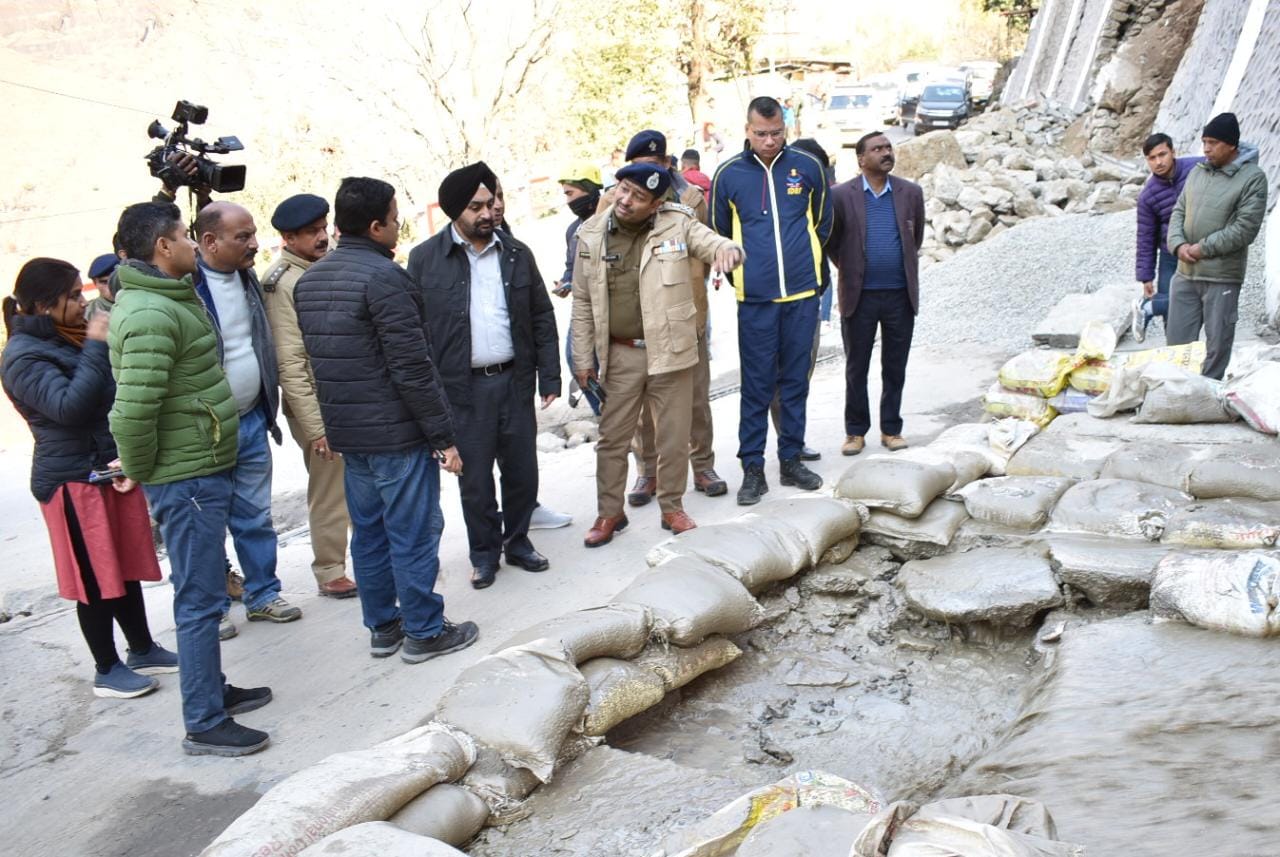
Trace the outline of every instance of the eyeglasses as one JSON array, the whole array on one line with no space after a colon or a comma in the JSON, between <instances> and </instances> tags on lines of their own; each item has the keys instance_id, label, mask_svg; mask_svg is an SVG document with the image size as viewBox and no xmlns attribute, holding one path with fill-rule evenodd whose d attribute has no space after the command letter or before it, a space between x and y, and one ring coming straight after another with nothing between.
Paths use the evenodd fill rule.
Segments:
<instances>
[{"instance_id":1,"label":"eyeglasses","mask_svg":"<svg viewBox=\"0 0 1280 857\"><path fill-rule=\"evenodd\" d=\"M784 137L785 129L769 130L762 130L752 129L750 134L757 139L778 139Z\"/></svg>"}]
</instances>

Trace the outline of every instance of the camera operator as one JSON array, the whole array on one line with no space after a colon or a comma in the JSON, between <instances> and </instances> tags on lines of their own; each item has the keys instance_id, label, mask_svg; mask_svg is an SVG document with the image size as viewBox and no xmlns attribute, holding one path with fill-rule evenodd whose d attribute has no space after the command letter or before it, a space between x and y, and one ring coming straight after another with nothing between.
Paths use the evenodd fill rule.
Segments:
<instances>
[{"instance_id":1,"label":"camera operator","mask_svg":"<svg viewBox=\"0 0 1280 857\"><path fill-rule=\"evenodd\" d=\"M151 201L161 203L176 203L178 190L183 186L172 173L166 173L162 180L161 188L153 197ZM166 161L187 176L193 178L198 174L197 158L189 153L176 152L169 155ZM212 189L206 184L189 184L194 200L193 214L200 211L212 201Z\"/></svg>"}]
</instances>

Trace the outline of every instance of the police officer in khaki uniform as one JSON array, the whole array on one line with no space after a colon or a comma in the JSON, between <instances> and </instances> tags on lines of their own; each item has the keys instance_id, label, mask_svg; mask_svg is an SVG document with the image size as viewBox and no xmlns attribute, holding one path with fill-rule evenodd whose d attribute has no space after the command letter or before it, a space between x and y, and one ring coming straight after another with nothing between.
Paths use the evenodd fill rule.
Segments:
<instances>
[{"instance_id":1,"label":"police officer in khaki uniform","mask_svg":"<svg viewBox=\"0 0 1280 857\"><path fill-rule=\"evenodd\" d=\"M690 461L693 471L695 490L714 496L727 494L727 484L714 470L713 428L710 401L710 355L707 334L708 306L705 269L701 261L691 257L689 261L697 316L699 362L694 372L693 408L690 437ZM643 506L651 500L656 490L656 458L655 423L648 411L643 411L640 425L632 446L639 473L627 499L631 506ZM626 159L632 163L646 163L664 167L669 165L666 136L655 130L644 130L635 135L626 148ZM706 197L701 189L691 184L677 171L672 170L666 197L691 209L699 223L708 223ZM614 188L602 196L597 212L603 212L613 201Z\"/></svg>"},{"instance_id":2,"label":"police officer in khaki uniform","mask_svg":"<svg viewBox=\"0 0 1280 857\"><path fill-rule=\"evenodd\" d=\"M744 258L742 248L699 223L690 208L664 200L672 175L665 166L637 162L620 169L612 204L580 227L574 271L572 324L574 373L581 386L598 377L604 392L597 456L598 517L583 541L588 548L605 544L629 524L623 510L628 450L645 405L656 421L656 488L663 528L679 533L697 526L684 511L682 499L687 486L690 430L695 369L699 363L696 294L703 284L692 280L691 258L725 271L738 267ZM593 367L593 354L600 361L599 373Z\"/></svg>"},{"instance_id":3,"label":"police officer in khaki uniform","mask_svg":"<svg viewBox=\"0 0 1280 857\"><path fill-rule=\"evenodd\" d=\"M308 475L307 499L313 555L312 569L321 595L337 598L350 598L357 594L356 584L346 575L346 558L349 521L344 490L344 469L342 459L329 448L315 391L315 381L298 324L294 301L294 288L302 274L328 251L328 204L322 197L301 193L284 200L276 209L270 222L281 234L284 245L280 257L261 277L267 316L275 341L283 410L292 435L303 452Z\"/></svg>"}]
</instances>

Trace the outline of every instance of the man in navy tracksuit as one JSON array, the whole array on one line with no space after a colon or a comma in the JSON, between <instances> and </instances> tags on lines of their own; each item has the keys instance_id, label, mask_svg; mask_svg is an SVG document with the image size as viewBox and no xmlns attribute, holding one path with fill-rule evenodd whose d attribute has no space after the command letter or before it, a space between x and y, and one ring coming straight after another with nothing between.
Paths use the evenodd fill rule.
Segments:
<instances>
[{"instance_id":1,"label":"man in navy tracksuit","mask_svg":"<svg viewBox=\"0 0 1280 857\"><path fill-rule=\"evenodd\" d=\"M712 182L711 227L746 248L747 258L737 283L741 392L739 452L745 475L737 497L740 505L756 504L768 489L763 469L769 406L776 390L781 396L782 412L778 442L781 483L815 491L823 480L802 463L811 347L818 319L818 285L822 248L831 233L833 214L822 165L812 154L786 145L782 107L774 98L758 97L749 103L745 150L720 163Z\"/></svg>"}]
</instances>

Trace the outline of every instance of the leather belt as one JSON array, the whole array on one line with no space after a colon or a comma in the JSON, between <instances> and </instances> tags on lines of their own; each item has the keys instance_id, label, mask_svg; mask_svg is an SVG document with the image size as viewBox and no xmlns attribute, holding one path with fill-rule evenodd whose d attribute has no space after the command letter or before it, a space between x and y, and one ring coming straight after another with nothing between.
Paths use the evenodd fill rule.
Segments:
<instances>
[{"instance_id":1,"label":"leather belt","mask_svg":"<svg viewBox=\"0 0 1280 857\"><path fill-rule=\"evenodd\" d=\"M514 360L501 363L488 365L481 367L474 367L470 370L473 375L484 376L494 376L506 371L514 365Z\"/></svg>"},{"instance_id":2,"label":"leather belt","mask_svg":"<svg viewBox=\"0 0 1280 857\"><path fill-rule=\"evenodd\" d=\"M646 347L646 341L643 339L632 339L610 336L610 339L613 343L629 347L642 349Z\"/></svg>"}]
</instances>

